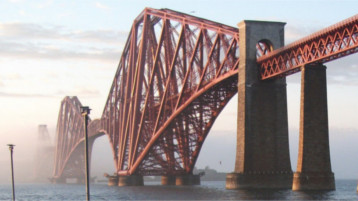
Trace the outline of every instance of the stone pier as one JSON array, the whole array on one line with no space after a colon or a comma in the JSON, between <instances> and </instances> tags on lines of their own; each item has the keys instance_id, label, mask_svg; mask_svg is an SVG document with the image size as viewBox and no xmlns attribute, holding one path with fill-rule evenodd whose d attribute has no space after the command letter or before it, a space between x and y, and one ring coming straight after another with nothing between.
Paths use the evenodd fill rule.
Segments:
<instances>
[{"instance_id":1,"label":"stone pier","mask_svg":"<svg viewBox=\"0 0 358 201\"><path fill-rule=\"evenodd\" d=\"M104 175L108 180L108 186L118 186L118 176L116 175L110 175L106 174Z\"/></svg>"},{"instance_id":2,"label":"stone pier","mask_svg":"<svg viewBox=\"0 0 358 201\"><path fill-rule=\"evenodd\" d=\"M279 78L272 80L261 81L260 78L259 68L256 62L256 45L261 42L267 45L272 49L276 49L284 45L284 27L285 23L275 22L249 21L243 21L238 24L239 28L239 38L240 58L238 88L238 107L237 142L236 162L234 172L227 175L226 182L226 189L268 188L290 189L292 186L292 172L289 154L288 129L286 82L286 78Z\"/></svg>"},{"instance_id":3,"label":"stone pier","mask_svg":"<svg viewBox=\"0 0 358 201\"><path fill-rule=\"evenodd\" d=\"M116 185L121 186L142 186L144 185L143 176L139 175L131 175L125 176L119 175L118 178L118 184Z\"/></svg>"},{"instance_id":4,"label":"stone pier","mask_svg":"<svg viewBox=\"0 0 358 201\"><path fill-rule=\"evenodd\" d=\"M295 190L335 190L335 184L334 175L331 170L329 143L327 98L326 67L320 64L303 66L301 70L301 103L299 148L299 152L297 166L297 171L294 175L292 189Z\"/></svg>"},{"instance_id":5,"label":"stone pier","mask_svg":"<svg viewBox=\"0 0 358 201\"><path fill-rule=\"evenodd\" d=\"M161 179L161 184L164 185L176 185L176 176L166 175L164 176L162 176Z\"/></svg>"},{"instance_id":6,"label":"stone pier","mask_svg":"<svg viewBox=\"0 0 358 201\"><path fill-rule=\"evenodd\" d=\"M175 184L178 186L189 185L200 185L200 175L197 175L190 174L186 175L178 175L176 176L176 180Z\"/></svg>"}]
</instances>

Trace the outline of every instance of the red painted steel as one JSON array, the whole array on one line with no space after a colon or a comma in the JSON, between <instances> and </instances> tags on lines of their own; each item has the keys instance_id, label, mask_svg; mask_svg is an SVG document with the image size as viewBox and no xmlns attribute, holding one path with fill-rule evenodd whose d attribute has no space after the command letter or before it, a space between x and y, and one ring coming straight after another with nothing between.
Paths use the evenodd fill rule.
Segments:
<instances>
[{"instance_id":1,"label":"red painted steel","mask_svg":"<svg viewBox=\"0 0 358 201\"><path fill-rule=\"evenodd\" d=\"M70 178L81 178L85 175L84 158L84 126L83 118L80 111L81 104L77 97L72 97L66 96L61 103L57 126L56 137L55 162L54 166L53 179ZM99 120L95 120L93 121L89 120L89 124L88 128L90 129L89 136L92 140L90 143L90 153L94 138L98 137L105 133L100 129L101 125Z\"/></svg>"},{"instance_id":2,"label":"red painted steel","mask_svg":"<svg viewBox=\"0 0 358 201\"><path fill-rule=\"evenodd\" d=\"M300 71L300 67L306 64L313 63L324 63L358 52L358 15L354 16L334 25L315 33L289 45L283 47L269 53L258 58L257 61L260 66L262 79L267 79L279 76L285 76Z\"/></svg>"},{"instance_id":3,"label":"red painted steel","mask_svg":"<svg viewBox=\"0 0 358 201\"><path fill-rule=\"evenodd\" d=\"M203 143L216 118L228 102L237 92L239 53L238 29L207 20L166 9L159 10L146 8L135 20L124 48L101 119L90 122L88 130L91 139L103 134L107 134L112 148L117 175L174 175L191 173L193 169ZM261 75L263 79L286 75L298 71L301 65L314 62L326 62L358 51L357 16L351 18L283 48L273 51L269 41L263 40L257 43L257 56L261 69ZM57 128L57 144L55 158L54 178L67 178L84 174L84 162L83 141L84 137L83 120L80 111L81 102L75 97L67 97L62 101Z\"/></svg>"},{"instance_id":4,"label":"red painted steel","mask_svg":"<svg viewBox=\"0 0 358 201\"><path fill-rule=\"evenodd\" d=\"M92 121L89 126L89 136L96 136L98 132L107 134L111 145L118 174L163 175L171 175L187 173L191 173L200 151L202 145L214 121L231 97L237 93L238 51L238 29L207 20L166 9L159 10L147 8L135 19L124 49L103 113L101 120ZM83 122L79 109L81 105L76 97L66 97L62 102L59 116L57 132L56 166L54 172L55 178L67 178L69 174L81 176L81 172L73 173L76 163L82 171L83 157L81 145L83 141ZM77 158L71 156L78 154Z\"/></svg>"},{"instance_id":5,"label":"red painted steel","mask_svg":"<svg viewBox=\"0 0 358 201\"><path fill-rule=\"evenodd\" d=\"M109 135L116 162L117 173L125 175L131 174L150 175L172 175L192 172L203 142L216 118L225 105L237 91L238 45L238 29L203 19L166 9L158 10L146 8L135 20L121 58L103 114L104 128Z\"/></svg>"}]
</instances>

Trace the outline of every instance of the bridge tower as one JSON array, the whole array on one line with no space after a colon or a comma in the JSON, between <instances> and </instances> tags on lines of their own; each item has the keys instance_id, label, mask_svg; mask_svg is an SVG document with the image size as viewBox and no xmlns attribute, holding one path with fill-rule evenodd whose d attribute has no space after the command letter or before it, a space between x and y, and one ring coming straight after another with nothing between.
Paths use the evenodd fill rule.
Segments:
<instances>
[{"instance_id":1,"label":"bridge tower","mask_svg":"<svg viewBox=\"0 0 358 201\"><path fill-rule=\"evenodd\" d=\"M234 172L227 175L226 184L227 189L268 188L286 188L288 189L292 187L292 172L289 155L288 127L287 108L286 79L284 77L270 80L260 80L259 68L256 63L258 42L259 43L267 46L269 50L278 48L284 46L284 27L285 23L277 22L247 21L246 20L239 23L239 38L240 57L238 87L238 106L237 147L235 168Z\"/></svg>"},{"instance_id":2,"label":"bridge tower","mask_svg":"<svg viewBox=\"0 0 358 201\"><path fill-rule=\"evenodd\" d=\"M36 182L48 182L48 179L51 177L52 173L53 166L54 160L54 146L51 140L47 127L47 125L39 125L38 128L38 137L36 145L35 162L34 174L34 178Z\"/></svg>"}]
</instances>

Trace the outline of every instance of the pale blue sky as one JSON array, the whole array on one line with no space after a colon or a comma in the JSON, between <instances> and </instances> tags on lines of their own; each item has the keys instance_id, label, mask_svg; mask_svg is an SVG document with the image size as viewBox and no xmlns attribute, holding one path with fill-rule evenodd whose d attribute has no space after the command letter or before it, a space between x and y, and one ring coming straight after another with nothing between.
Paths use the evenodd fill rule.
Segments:
<instances>
[{"instance_id":1,"label":"pale blue sky","mask_svg":"<svg viewBox=\"0 0 358 201\"><path fill-rule=\"evenodd\" d=\"M232 26L245 19L287 22L285 33L286 44L313 32L357 14L358 1L336 0L279 1L197 0L174 1L170 0L114 1L84 0L75 1L53 0L1 0L0 6L0 144L16 143L17 160L29 160L32 156L28 147L33 148L37 133L37 124L47 124L51 133L55 132L60 102L65 95L77 95L82 103L93 108L91 118L100 118L124 44L134 18L146 7L172 9ZM337 177L358 179L358 164L355 156L358 152L358 126L357 122L358 116L357 98L358 84L358 55L354 55L338 61L328 63L328 93L332 166ZM236 107L236 96L218 119L205 143L198 162L199 167L211 166L223 171L232 171L235 157ZM288 97L292 169L296 169L299 111L300 73L288 78ZM99 157L94 154L95 159L112 160L110 149L106 147L107 139L102 137L95 145L95 151L106 153L106 157ZM7 161L7 148L0 150L0 162Z\"/></svg>"}]
</instances>

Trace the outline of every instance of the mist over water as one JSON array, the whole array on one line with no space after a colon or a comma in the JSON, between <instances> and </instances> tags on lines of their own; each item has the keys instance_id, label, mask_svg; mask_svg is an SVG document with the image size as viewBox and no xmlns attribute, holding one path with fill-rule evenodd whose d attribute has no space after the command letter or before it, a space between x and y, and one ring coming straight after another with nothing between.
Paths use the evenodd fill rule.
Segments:
<instances>
[{"instance_id":1,"label":"mist over water","mask_svg":"<svg viewBox=\"0 0 358 201\"><path fill-rule=\"evenodd\" d=\"M51 117L41 113L40 104L36 104L32 112L24 114L16 112L5 121L0 122L1 133L0 146L0 183L7 184L11 182L10 169L10 153L6 144L12 143L16 145L14 148L14 157L15 179L16 183L33 182L34 176L35 157L38 141L38 123L48 124L48 128L51 139L54 145L58 110ZM358 114L355 107L345 107L356 100L349 99L349 94L352 90L347 85L342 89L328 86L330 127L329 133L332 170L335 174L336 179L358 179L358 164L356 158L358 151L358 130L353 123L357 118L353 118ZM237 96L234 96L219 116L204 143L197 162L197 168L203 168L208 166L221 172L230 172L234 170L236 143L236 130ZM299 74L288 77L288 98L289 132L291 163L294 172L296 168L298 150L299 104L299 95L300 85L291 79L299 79ZM112 152L106 135L95 140L91 164L91 176L97 176L98 179L103 178L103 174L107 173L111 174L115 171ZM25 106L19 102L6 99L2 99L2 107L4 104L7 108L18 107L23 110ZM56 109L59 105L60 99L52 100L51 107ZM28 98L27 101L31 103L37 103L35 98ZM41 122L33 117L41 116ZM94 113L91 117L94 119L98 117ZM349 110L348 114L342 113ZM340 120L334 120L337 116ZM340 110L334 109L339 106ZM15 106L10 105L11 101Z\"/></svg>"},{"instance_id":2,"label":"mist over water","mask_svg":"<svg viewBox=\"0 0 358 201\"><path fill-rule=\"evenodd\" d=\"M38 142L37 127L34 127L32 131L28 131L31 135L25 135L23 140L17 139L14 141L2 141L3 146L0 149L0 184L11 184L10 153L6 143L15 143L14 152L14 161L15 183L27 183L35 181L35 159ZM232 172L234 169L236 145L236 132L232 131L221 131L213 130L208 136L199 155L196 168L204 168L207 166L220 172ZM336 179L358 179L358 167L354 159L358 150L358 146L355 145L358 140L358 131L354 129L330 129L330 144L332 167ZM115 166L113 160L113 156L107 136L102 136L95 140L93 148L91 164L91 177L95 177L98 179L105 179L103 175L105 173L113 174L115 171ZM290 129L290 147L291 163L293 171L295 171L297 162L298 144L295 138L298 138L298 129ZM52 142L54 138L54 129L49 127ZM47 178L53 175L47 177L42 179L42 182L47 182ZM52 167L46 166L50 168L49 172L52 172Z\"/></svg>"},{"instance_id":3,"label":"mist over water","mask_svg":"<svg viewBox=\"0 0 358 201\"><path fill-rule=\"evenodd\" d=\"M2 144L0 151L0 183L7 183L11 182L11 165L10 152L8 146L6 145L11 143L16 145L13 150L14 174L15 180L17 183L29 182L33 182L34 168L34 158L36 147L36 138L27 136L26 139L21 140L21 138L14 140L10 140Z\"/></svg>"},{"instance_id":4,"label":"mist over water","mask_svg":"<svg viewBox=\"0 0 358 201\"><path fill-rule=\"evenodd\" d=\"M39 131L39 125L35 125L28 129L18 128L12 128L11 135L8 135L2 139L2 145L0 149L0 184L11 183L11 171L10 152L7 144L14 144L13 155L15 184L20 183L49 182L48 177L49 179L52 175L54 161L55 139L55 127L52 126L47 128L48 132L46 134L48 138L44 140L40 138Z\"/></svg>"},{"instance_id":5,"label":"mist over water","mask_svg":"<svg viewBox=\"0 0 358 201\"><path fill-rule=\"evenodd\" d=\"M237 108L236 106L237 96L235 96L217 119L213 127L205 141L196 164L196 168L204 168L207 166L220 172L231 172L234 170L236 146L236 114ZM0 184L11 184L10 153L6 144L11 143L15 144L14 153L15 184L28 183L33 183L35 178L35 163L36 150L38 147L38 127L37 125L29 127L27 126L12 127L11 132L3 131L10 133L1 139L0 158ZM332 169L335 174L335 179L358 179L358 164L355 159L358 152L358 146L355 145L358 140L358 130L353 128L333 128L330 128L330 145ZM91 177L95 177L100 180L105 179L102 174L106 173L113 174L115 170L115 166L113 160L113 156L107 136L102 136L95 140L93 148L91 164ZM289 132L291 163L293 171L295 171L298 151L298 128L292 125L292 118ZM49 135L54 146L56 125L48 125ZM42 182L47 182L47 177L42 179ZM291 100L291 108L295 106ZM295 91L293 86L290 91ZM288 93L289 97L294 95ZM293 109L289 109L289 114ZM336 115L334 113L329 115Z\"/></svg>"}]
</instances>

